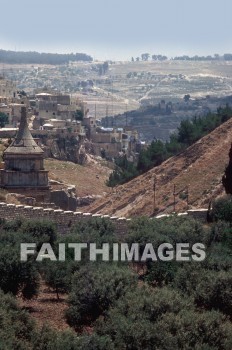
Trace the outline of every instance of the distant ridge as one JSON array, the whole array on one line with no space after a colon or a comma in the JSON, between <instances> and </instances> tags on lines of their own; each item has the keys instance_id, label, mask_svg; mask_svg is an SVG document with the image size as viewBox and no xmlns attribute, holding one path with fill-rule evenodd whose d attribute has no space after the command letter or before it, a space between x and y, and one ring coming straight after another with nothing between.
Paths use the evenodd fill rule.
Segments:
<instances>
[{"instance_id":1,"label":"distant ridge","mask_svg":"<svg viewBox=\"0 0 232 350\"><path fill-rule=\"evenodd\" d=\"M59 65L64 64L69 62L82 61L92 61L93 59L91 56L84 53L72 53L68 54L48 53L41 53L34 51L30 51L26 52L22 51L12 51L0 49L0 63L17 64L44 64Z\"/></svg>"}]
</instances>

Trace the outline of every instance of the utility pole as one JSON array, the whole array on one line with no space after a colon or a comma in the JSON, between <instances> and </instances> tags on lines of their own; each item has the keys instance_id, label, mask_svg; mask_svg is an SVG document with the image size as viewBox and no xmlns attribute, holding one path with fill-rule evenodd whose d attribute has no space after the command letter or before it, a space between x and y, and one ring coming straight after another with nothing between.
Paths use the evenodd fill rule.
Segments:
<instances>
[{"instance_id":1,"label":"utility pole","mask_svg":"<svg viewBox=\"0 0 232 350\"><path fill-rule=\"evenodd\" d=\"M128 121L127 108L127 103L126 105L126 128L128 125Z\"/></svg>"},{"instance_id":2,"label":"utility pole","mask_svg":"<svg viewBox=\"0 0 232 350\"><path fill-rule=\"evenodd\" d=\"M156 175L154 175L153 182L153 213L155 213L156 205L156 188L157 180Z\"/></svg>"},{"instance_id":3,"label":"utility pole","mask_svg":"<svg viewBox=\"0 0 232 350\"><path fill-rule=\"evenodd\" d=\"M106 109L106 116L107 118L109 113L108 112L109 108L108 110L108 104L107 102Z\"/></svg>"},{"instance_id":4,"label":"utility pole","mask_svg":"<svg viewBox=\"0 0 232 350\"><path fill-rule=\"evenodd\" d=\"M112 78L111 85L112 83L111 88L111 96L112 110L112 117L114 114L114 104L113 89L113 76Z\"/></svg>"},{"instance_id":5,"label":"utility pole","mask_svg":"<svg viewBox=\"0 0 232 350\"><path fill-rule=\"evenodd\" d=\"M176 185L174 184L173 194L174 198L174 214L176 211Z\"/></svg>"},{"instance_id":6,"label":"utility pole","mask_svg":"<svg viewBox=\"0 0 232 350\"><path fill-rule=\"evenodd\" d=\"M187 209L188 211L189 205L189 188L190 187L186 186L186 197Z\"/></svg>"}]
</instances>

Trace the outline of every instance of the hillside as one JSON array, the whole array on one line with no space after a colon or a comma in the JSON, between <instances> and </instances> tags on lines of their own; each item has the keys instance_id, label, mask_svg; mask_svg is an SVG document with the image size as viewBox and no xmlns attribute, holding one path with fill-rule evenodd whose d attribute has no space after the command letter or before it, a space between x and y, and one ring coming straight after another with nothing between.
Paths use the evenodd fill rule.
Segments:
<instances>
[{"instance_id":1,"label":"hillside","mask_svg":"<svg viewBox=\"0 0 232 350\"><path fill-rule=\"evenodd\" d=\"M42 60L40 64L9 64L5 62L1 69L4 76L11 80L18 82L17 88L24 90L29 93L33 93L36 86L40 87L47 86L57 90L72 94L73 99L78 98L86 102L91 115L96 115L98 119L107 116L113 116L139 108L140 104L143 106L150 105L155 105L164 100L167 102L178 102L182 101L185 94L190 94L192 98L204 98L209 94L211 99L231 95L232 77L232 61L180 61L170 60L162 62L156 61L124 62L110 62L108 71L104 75L99 75L99 67L103 62L74 61L70 64L56 65L46 64L47 60ZM57 60L62 58L57 55ZM212 111L211 102L209 107ZM1 61L1 51L0 53L0 63Z\"/></svg>"},{"instance_id":2,"label":"hillside","mask_svg":"<svg viewBox=\"0 0 232 350\"><path fill-rule=\"evenodd\" d=\"M102 195L107 192L109 192L109 187L106 186L106 181L108 178L111 171L108 167L92 158L91 157L86 165L81 165L77 164L67 161L62 161L50 158L45 160L45 166L46 170L49 170L49 179L53 180L60 181L66 185L75 185L77 193L79 197L90 195Z\"/></svg>"},{"instance_id":3,"label":"hillside","mask_svg":"<svg viewBox=\"0 0 232 350\"><path fill-rule=\"evenodd\" d=\"M91 196L101 196L105 194L111 190L107 187L106 182L112 170L110 169L108 164L103 160L96 159L95 157L88 155L88 160L85 165L81 165L68 161L64 161L51 158L46 158L44 161L45 169L49 171L49 180L54 180L59 182L62 184L58 185L52 182L51 188L55 190L56 189L66 188L71 185L76 187L76 192L78 197ZM7 144L3 140L0 146L0 159ZM4 200L6 195L8 191L0 188L0 197Z\"/></svg>"},{"instance_id":4,"label":"hillside","mask_svg":"<svg viewBox=\"0 0 232 350\"><path fill-rule=\"evenodd\" d=\"M232 119L222 125L180 154L169 159L159 166L136 178L126 184L114 188L110 194L94 203L88 207L88 212L131 217L138 215L153 215L154 194L153 189L154 178L156 175L156 205L158 213L167 212L172 212L174 201L173 195L174 185L176 185L176 192L178 192L187 185L189 189L189 208L203 207L207 208L212 198L216 197L223 192L221 181L225 168L229 160L228 155L232 140ZM186 210L186 200L183 200L184 194L182 193L176 197L177 205L175 210L180 211Z\"/></svg>"}]
</instances>

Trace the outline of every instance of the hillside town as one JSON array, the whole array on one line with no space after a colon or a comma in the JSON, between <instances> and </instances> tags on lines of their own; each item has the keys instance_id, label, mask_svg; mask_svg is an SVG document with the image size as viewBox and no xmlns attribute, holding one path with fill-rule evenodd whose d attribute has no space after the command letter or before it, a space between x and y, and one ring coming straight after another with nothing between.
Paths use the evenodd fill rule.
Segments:
<instances>
[{"instance_id":1,"label":"hillside town","mask_svg":"<svg viewBox=\"0 0 232 350\"><path fill-rule=\"evenodd\" d=\"M0 70L0 350L232 350L232 68L231 21L232 0L156 1L94 0L82 1L22 0L18 1L1 1Z\"/></svg>"},{"instance_id":2,"label":"hillside town","mask_svg":"<svg viewBox=\"0 0 232 350\"><path fill-rule=\"evenodd\" d=\"M25 91L34 99L34 95L40 93L58 93L69 94L72 105L82 101L88 111L88 115L93 116L102 121L101 125L106 128L117 127L121 128L129 127L138 131L141 140L149 143L155 138L167 141L172 133L176 131L181 121L186 118L205 115L209 112L215 112L219 108L231 103L231 88L232 84L231 67L231 61L210 61L210 66L207 61L197 62L185 61L167 60L163 62L157 61L141 61L131 62L96 61L88 62L71 62L60 65L23 65L14 67L7 65L1 69L6 79L16 83L19 91Z\"/></svg>"},{"instance_id":3,"label":"hillside town","mask_svg":"<svg viewBox=\"0 0 232 350\"><path fill-rule=\"evenodd\" d=\"M70 160L82 164L85 160L85 153L88 152L96 156L100 156L111 160L122 152L127 155L128 158L135 157L137 151L141 146L138 134L133 128L128 128L116 127L106 128L101 125L101 121L89 113L88 104L77 98L72 98L69 94L61 93L47 88L35 90L33 94L27 95L24 90L20 91L12 81L0 78L0 112L9 118L0 131L0 138L11 138L15 136L20 122L21 114L21 106L26 107L29 127L34 138L39 139L47 157Z\"/></svg>"},{"instance_id":4,"label":"hillside town","mask_svg":"<svg viewBox=\"0 0 232 350\"><path fill-rule=\"evenodd\" d=\"M41 177L45 168L38 158L38 153L34 148L33 144L37 144L41 159L54 159L62 161L69 161L83 166L90 159L97 164L100 159L111 162L117 157L126 156L131 162L135 161L138 153L144 145L139 139L138 133L132 128L126 128L116 127L106 128L101 125L101 121L94 116L90 115L87 104L81 100L72 98L69 94L62 93L46 88L37 90L32 94L27 95L24 90L18 90L16 84L2 77L0 81L0 110L1 124L0 135L2 146L4 143L3 161L1 167L1 187L9 192L6 199L8 203L16 202L33 205L39 205L43 207L76 211L77 206L87 205L96 198L90 190L87 198L80 197L80 193L76 193L76 188L74 184L66 184L50 179L46 174L46 179ZM35 180L27 176L29 168L35 172ZM29 149L26 145L21 156L22 150L19 146L29 143ZM29 164L27 158L31 159L32 165ZM13 146L16 141L17 147ZM108 169L106 173L113 170ZM8 161L8 154L11 154ZM99 178L96 172L95 176Z\"/></svg>"}]
</instances>

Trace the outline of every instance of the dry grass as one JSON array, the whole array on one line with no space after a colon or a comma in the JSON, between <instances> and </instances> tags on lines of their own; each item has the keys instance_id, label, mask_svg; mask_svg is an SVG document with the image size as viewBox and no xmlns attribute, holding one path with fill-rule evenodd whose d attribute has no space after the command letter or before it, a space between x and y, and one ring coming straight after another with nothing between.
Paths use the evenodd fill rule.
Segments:
<instances>
[{"instance_id":1,"label":"dry grass","mask_svg":"<svg viewBox=\"0 0 232 350\"><path fill-rule=\"evenodd\" d=\"M61 161L54 159L45 159L45 166L46 170L49 170L49 178L55 180L63 182L66 185L75 185L77 192L78 196L95 195L101 195L109 192L109 188L106 186L106 182L112 169L110 169L110 164L107 164L104 160L100 161L96 161L92 158L89 158L89 162L84 166L70 162L65 161ZM8 192L0 188L0 200L5 200L6 193ZM4 143L0 143L0 160L1 162L2 154L6 147ZM1 169L1 163L0 166Z\"/></svg>"},{"instance_id":2,"label":"dry grass","mask_svg":"<svg viewBox=\"0 0 232 350\"><path fill-rule=\"evenodd\" d=\"M105 193L109 192L109 188L106 185L106 181L108 178L111 171L108 167L97 162L93 160L84 166L70 162L65 161L61 161L53 159L45 159L45 167L49 172L49 178L56 180L61 181L67 185L75 185L77 192L77 196L96 195L102 195Z\"/></svg>"},{"instance_id":3,"label":"dry grass","mask_svg":"<svg viewBox=\"0 0 232 350\"><path fill-rule=\"evenodd\" d=\"M223 193L221 181L225 168L229 160L228 154L231 146L232 134L232 119L227 122L202 139L178 156L172 157L158 167L157 167L127 183L114 189L113 193L95 202L87 208L87 211L120 216L153 215L154 200L153 183L155 175L157 179L156 192L156 206L159 212L172 212L174 208L173 203L173 193L174 185L176 185L176 192L180 191L185 186L189 186L189 203L191 207L203 207L207 208L212 198L214 198ZM186 209L186 202L177 195L177 211L182 211Z\"/></svg>"},{"instance_id":4,"label":"dry grass","mask_svg":"<svg viewBox=\"0 0 232 350\"><path fill-rule=\"evenodd\" d=\"M72 94L86 102L92 115L96 114L99 119L107 115L114 115L138 108L140 99L150 99L156 103L163 99L167 101L174 101L179 98L182 99L186 92L190 93L192 97L203 97L207 94L218 96L220 90L220 95L231 95L232 76L231 63L225 62L210 62L176 61L157 62L151 61L146 62L142 61L138 62L117 62L109 67L109 70L106 75L100 76L95 72L91 70L92 63L87 64L79 63L75 66L79 68L78 74L78 78L98 80L94 88L96 94L83 94L79 92ZM128 73L138 74L135 77L128 78Z\"/></svg>"}]
</instances>

